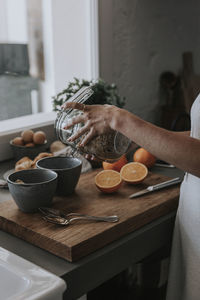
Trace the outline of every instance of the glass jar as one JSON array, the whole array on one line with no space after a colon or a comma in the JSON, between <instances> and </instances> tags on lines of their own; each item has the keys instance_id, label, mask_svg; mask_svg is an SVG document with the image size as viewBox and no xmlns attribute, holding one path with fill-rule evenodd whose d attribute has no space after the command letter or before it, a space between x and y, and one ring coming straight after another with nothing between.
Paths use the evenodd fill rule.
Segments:
<instances>
[{"instance_id":1,"label":"glass jar","mask_svg":"<svg viewBox=\"0 0 200 300\"><path fill-rule=\"evenodd\" d=\"M81 153L93 155L97 157L98 159L112 162L118 159L124 154L128 152L131 142L128 138L119 132L112 130L105 134L100 135L95 137L90 141L83 147L80 147L80 144L83 139L85 135L83 135L77 139L73 142L69 142L68 138L75 134L84 124L80 123L75 125L68 129L63 129L72 118L79 115L84 113L82 111L75 109L62 109L58 113L55 123L55 129L57 137L61 142L65 144L70 146ZM93 93L92 86L88 87L83 87L69 99L68 98L67 102L76 102L83 103L87 105L94 104L90 98Z\"/></svg>"}]
</instances>

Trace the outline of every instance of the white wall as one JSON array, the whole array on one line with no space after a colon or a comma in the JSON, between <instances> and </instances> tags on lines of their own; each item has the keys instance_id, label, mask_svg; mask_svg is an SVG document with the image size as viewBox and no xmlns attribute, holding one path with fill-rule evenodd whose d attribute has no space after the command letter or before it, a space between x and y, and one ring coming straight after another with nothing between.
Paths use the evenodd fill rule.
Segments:
<instances>
[{"instance_id":1,"label":"white wall","mask_svg":"<svg viewBox=\"0 0 200 300\"><path fill-rule=\"evenodd\" d=\"M76 0L77 1L71 0L58 0L53 2L52 10L53 12L53 31L54 53L54 59L56 60L55 69L55 76L56 92L58 92L65 87L66 83L74 77L90 79L90 58L88 54L90 53L90 45L89 41L88 32L89 22L87 13L88 7L88 1Z\"/></svg>"},{"instance_id":2,"label":"white wall","mask_svg":"<svg viewBox=\"0 0 200 300\"><path fill-rule=\"evenodd\" d=\"M0 0L0 42L3 43L23 43L21 44L27 43L27 23L26 4L26 0Z\"/></svg>"},{"instance_id":3,"label":"white wall","mask_svg":"<svg viewBox=\"0 0 200 300\"><path fill-rule=\"evenodd\" d=\"M43 40L44 62L44 72L45 80L39 82L40 96L40 111L47 112L52 110L52 107L51 98L54 94L55 96L55 84L54 69L55 65L54 54L53 50L54 50L53 40L52 29L53 28L52 21L53 17L52 6L52 1L50 0L43 0L42 3L42 15L43 21L42 19L43 27Z\"/></svg>"},{"instance_id":4,"label":"white wall","mask_svg":"<svg viewBox=\"0 0 200 300\"><path fill-rule=\"evenodd\" d=\"M52 108L52 101L51 97L65 88L69 81L73 80L74 77L86 79L92 79L93 75L91 61L91 50L92 52L91 37L90 10L92 0L84 0L86 1L79 0L73 1L75 0L43 0L43 30L44 46L45 68L45 81L41 83L43 101L42 110L45 111L50 111Z\"/></svg>"},{"instance_id":5,"label":"white wall","mask_svg":"<svg viewBox=\"0 0 200 300\"><path fill-rule=\"evenodd\" d=\"M175 1L171 0L167 1L153 0L154 1L145 0L141 1L137 0L99 0L100 4L100 75L107 80L116 82L122 95L126 96L127 100L127 108L138 115L149 121L156 121L159 100L158 97L158 82L160 73L167 70L178 72L182 65L182 53L185 51L192 51L194 55L194 63L196 72L200 73L200 0L181 0Z\"/></svg>"},{"instance_id":6,"label":"white wall","mask_svg":"<svg viewBox=\"0 0 200 300\"><path fill-rule=\"evenodd\" d=\"M7 40L8 31L7 27L6 12L6 0L0 0L0 42Z\"/></svg>"}]
</instances>

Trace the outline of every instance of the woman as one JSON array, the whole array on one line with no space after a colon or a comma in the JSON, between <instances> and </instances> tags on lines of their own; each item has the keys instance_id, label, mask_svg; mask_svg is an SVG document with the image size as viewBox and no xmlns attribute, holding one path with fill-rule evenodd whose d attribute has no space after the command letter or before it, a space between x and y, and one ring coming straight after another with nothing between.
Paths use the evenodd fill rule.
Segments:
<instances>
[{"instance_id":1,"label":"woman","mask_svg":"<svg viewBox=\"0 0 200 300\"><path fill-rule=\"evenodd\" d=\"M172 250L169 279L167 294L167 300L200 300L200 94L192 105L191 116L191 132L172 132L156 126L143 120L131 113L127 111L111 105L94 105L90 106L78 103L67 103L65 107L82 110L84 113L80 116L73 118L66 128L78 123L84 123L84 126L73 136L68 141L74 140L83 134L87 133L82 142L83 147L91 139L95 136L102 134L112 129L120 132L125 135L134 142L150 152L158 158L176 166L186 172L181 188L179 206L176 219Z\"/></svg>"}]
</instances>

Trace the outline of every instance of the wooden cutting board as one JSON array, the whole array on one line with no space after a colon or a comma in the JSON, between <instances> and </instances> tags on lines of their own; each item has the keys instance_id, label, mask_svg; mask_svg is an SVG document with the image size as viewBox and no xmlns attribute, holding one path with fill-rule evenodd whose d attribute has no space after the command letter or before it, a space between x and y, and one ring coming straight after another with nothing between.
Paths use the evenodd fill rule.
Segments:
<instances>
[{"instance_id":1,"label":"wooden cutting board","mask_svg":"<svg viewBox=\"0 0 200 300\"><path fill-rule=\"evenodd\" d=\"M67 212L77 212L95 215L118 215L120 219L117 223L94 222L86 221L78 221L68 226L64 227L48 223L42 219L40 213L27 214L20 211L10 196L11 200L0 203L0 228L30 243L48 251L71 262L81 258L133 231L158 218L176 209L178 204L179 190L179 186L173 186L162 190L147 194L141 197L129 200L128 196L133 193L143 189L147 186L165 181L170 178L161 175L149 173L146 179L140 185L128 185L125 182L118 192L111 194L102 194L96 187L94 183L94 176L100 170L82 174L75 192L72 196L65 198L55 197L53 207L61 209Z\"/></svg>"}]
</instances>

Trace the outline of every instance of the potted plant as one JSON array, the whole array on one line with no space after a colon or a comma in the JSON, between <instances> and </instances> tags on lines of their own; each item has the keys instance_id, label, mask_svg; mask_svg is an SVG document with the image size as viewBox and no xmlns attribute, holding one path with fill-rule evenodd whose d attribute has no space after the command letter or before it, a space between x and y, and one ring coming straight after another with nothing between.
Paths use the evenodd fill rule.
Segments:
<instances>
[{"instance_id":1,"label":"potted plant","mask_svg":"<svg viewBox=\"0 0 200 300\"><path fill-rule=\"evenodd\" d=\"M110 104L115 105L122 108L125 104L125 97L121 97L118 92L117 86L114 83L110 84L101 79L98 79L94 84L94 81L90 81L82 79L82 80L75 78L74 77L74 81L70 82L69 83L66 88L55 96L53 98L53 110L55 111L59 111L63 103L66 101L71 97L81 88L85 86L88 86L93 85L92 89L94 90L94 93L90 98L94 104Z\"/></svg>"}]
</instances>

